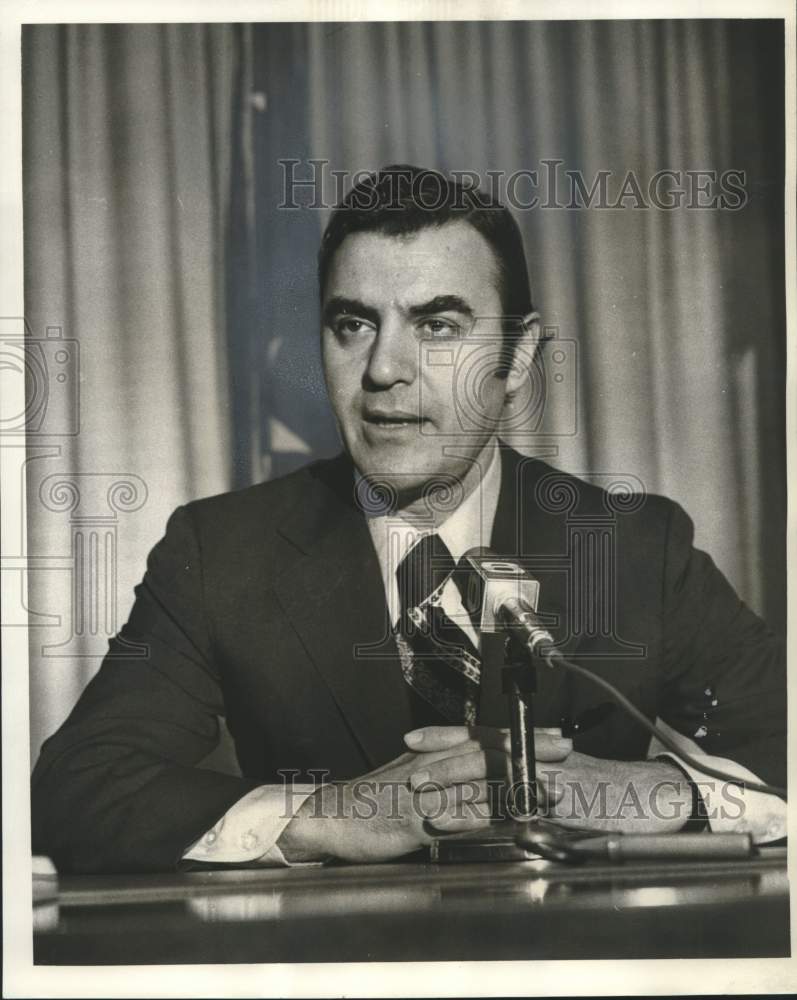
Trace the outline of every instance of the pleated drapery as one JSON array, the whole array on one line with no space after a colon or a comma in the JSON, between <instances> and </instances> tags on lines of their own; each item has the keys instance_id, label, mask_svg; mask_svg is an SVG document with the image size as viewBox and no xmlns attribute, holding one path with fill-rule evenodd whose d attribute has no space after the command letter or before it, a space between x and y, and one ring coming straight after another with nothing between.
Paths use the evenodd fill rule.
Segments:
<instances>
[{"instance_id":1,"label":"pleated drapery","mask_svg":"<svg viewBox=\"0 0 797 1000\"><path fill-rule=\"evenodd\" d=\"M62 383L55 382L54 342L47 347L51 366L46 433L28 437L29 554L35 567L29 574L32 750L62 720L99 663L110 633L124 622L149 549L161 534L170 511L190 498L219 491L227 487L230 438L225 332L225 223L230 189L234 82L239 51L234 27L177 25L70 25L27 28L23 40L26 316L33 338L76 340ZM75 403L80 426L75 426L65 398Z\"/></svg>"}]
</instances>

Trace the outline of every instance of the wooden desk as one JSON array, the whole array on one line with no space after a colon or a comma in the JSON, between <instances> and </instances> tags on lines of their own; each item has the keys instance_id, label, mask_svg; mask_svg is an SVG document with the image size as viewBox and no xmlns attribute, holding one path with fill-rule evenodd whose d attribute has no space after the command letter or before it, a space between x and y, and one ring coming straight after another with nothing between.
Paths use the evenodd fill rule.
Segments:
<instances>
[{"instance_id":1,"label":"wooden desk","mask_svg":"<svg viewBox=\"0 0 797 1000\"><path fill-rule=\"evenodd\" d=\"M439 865L412 863L366 866L196 872L156 876L74 877L61 879L58 902L35 907L34 961L43 964L98 964L432 960L786 956L789 952L789 902L784 849L771 849L755 860L734 863L590 865L572 868L539 861L480 864Z\"/></svg>"}]
</instances>

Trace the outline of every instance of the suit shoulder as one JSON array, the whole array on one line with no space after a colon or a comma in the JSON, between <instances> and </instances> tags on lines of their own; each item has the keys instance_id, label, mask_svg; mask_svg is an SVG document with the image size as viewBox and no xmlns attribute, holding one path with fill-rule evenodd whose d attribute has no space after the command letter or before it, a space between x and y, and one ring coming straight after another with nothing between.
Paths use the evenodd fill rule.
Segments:
<instances>
[{"instance_id":1,"label":"suit shoulder","mask_svg":"<svg viewBox=\"0 0 797 1000\"><path fill-rule=\"evenodd\" d=\"M318 482L329 474L330 468L340 462L340 458L317 460L277 479L191 501L185 505L185 509L198 525L204 526L224 523L247 522L254 518L261 522L265 519L279 519L282 514L290 510L317 489Z\"/></svg>"},{"instance_id":2,"label":"suit shoulder","mask_svg":"<svg viewBox=\"0 0 797 1000\"><path fill-rule=\"evenodd\" d=\"M577 475L557 468L539 459L520 457L518 481L523 483L525 500L552 514L569 514L574 517L597 516L620 519L640 525L646 524L664 529L674 520L688 522L689 518L677 502L660 494L647 491L643 482L636 475L624 473L588 473Z\"/></svg>"}]
</instances>

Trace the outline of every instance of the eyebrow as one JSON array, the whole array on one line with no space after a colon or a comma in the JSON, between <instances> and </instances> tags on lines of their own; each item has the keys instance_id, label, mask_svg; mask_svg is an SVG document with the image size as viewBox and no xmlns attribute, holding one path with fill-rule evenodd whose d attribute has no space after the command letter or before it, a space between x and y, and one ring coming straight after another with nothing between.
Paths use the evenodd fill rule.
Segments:
<instances>
[{"instance_id":1,"label":"eyebrow","mask_svg":"<svg viewBox=\"0 0 797 1000\"><path fill-rule=\"evenodd\" d=\"M457 295L439 295L425 303L410 307L408 311L411 317L416 317L443 312L456 312L473 319L473 311L466 301Z\"/></svg>"},{"instance_id":2,"label":"eyebrow","mask_svg":"<svg viewBox=\"0 0 797 1000\"><path fill-rule=\"evenodd\" d=\"M377 325L381 317L378 310L358 300L337 296L329 300L323 310L322 318L325 325L330 326L339 315L351 315L361 317ZM412 318L445 312L456 312L473 319L474 314L472 309L464 299L456 295L440 295L426 302L409 307L408 314Z\"/></svg>"},{"instance_id":3,"label":"eyebrow","mask_svg":"<svg viewBox=\"0 0 797 1000\"><path fill-rule=\"evenodd\" d=\"M337 296L329 300L323 310L322 318L324 325L331 326L336 318L342 315L351 315L360 317L378 325L380 318L378 310L358 300Z\"/></svg>"}]
</instances>

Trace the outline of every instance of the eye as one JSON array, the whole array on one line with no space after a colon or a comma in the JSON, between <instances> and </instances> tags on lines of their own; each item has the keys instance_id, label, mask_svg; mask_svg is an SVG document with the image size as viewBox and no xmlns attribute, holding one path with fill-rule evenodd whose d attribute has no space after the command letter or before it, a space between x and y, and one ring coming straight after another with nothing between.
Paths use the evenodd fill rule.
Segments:
<instances>
[{"instance_id":1,"label":"eye","mask_svg":"<svg viewBox=\"0 0 797 1000\"><path fill-rule=\"evenodd\" d=\"M363 320L349 316L345 316L338 319L333 325L334 332L341 338L352 338L362 334L374 330L373 325Z\"/></svg>"},{"instance_id":2,"label":"eye","mask_svg":"<svg viewBox=\"0 0 797 1000\"><path fill-rule=\"evenodd\" d=\"M434 339L443 339L459 337L461 333L461 327L453 321L436 317L423 320L418 328L425 337L430 337Z\"/></svg>"}]
</instances>

